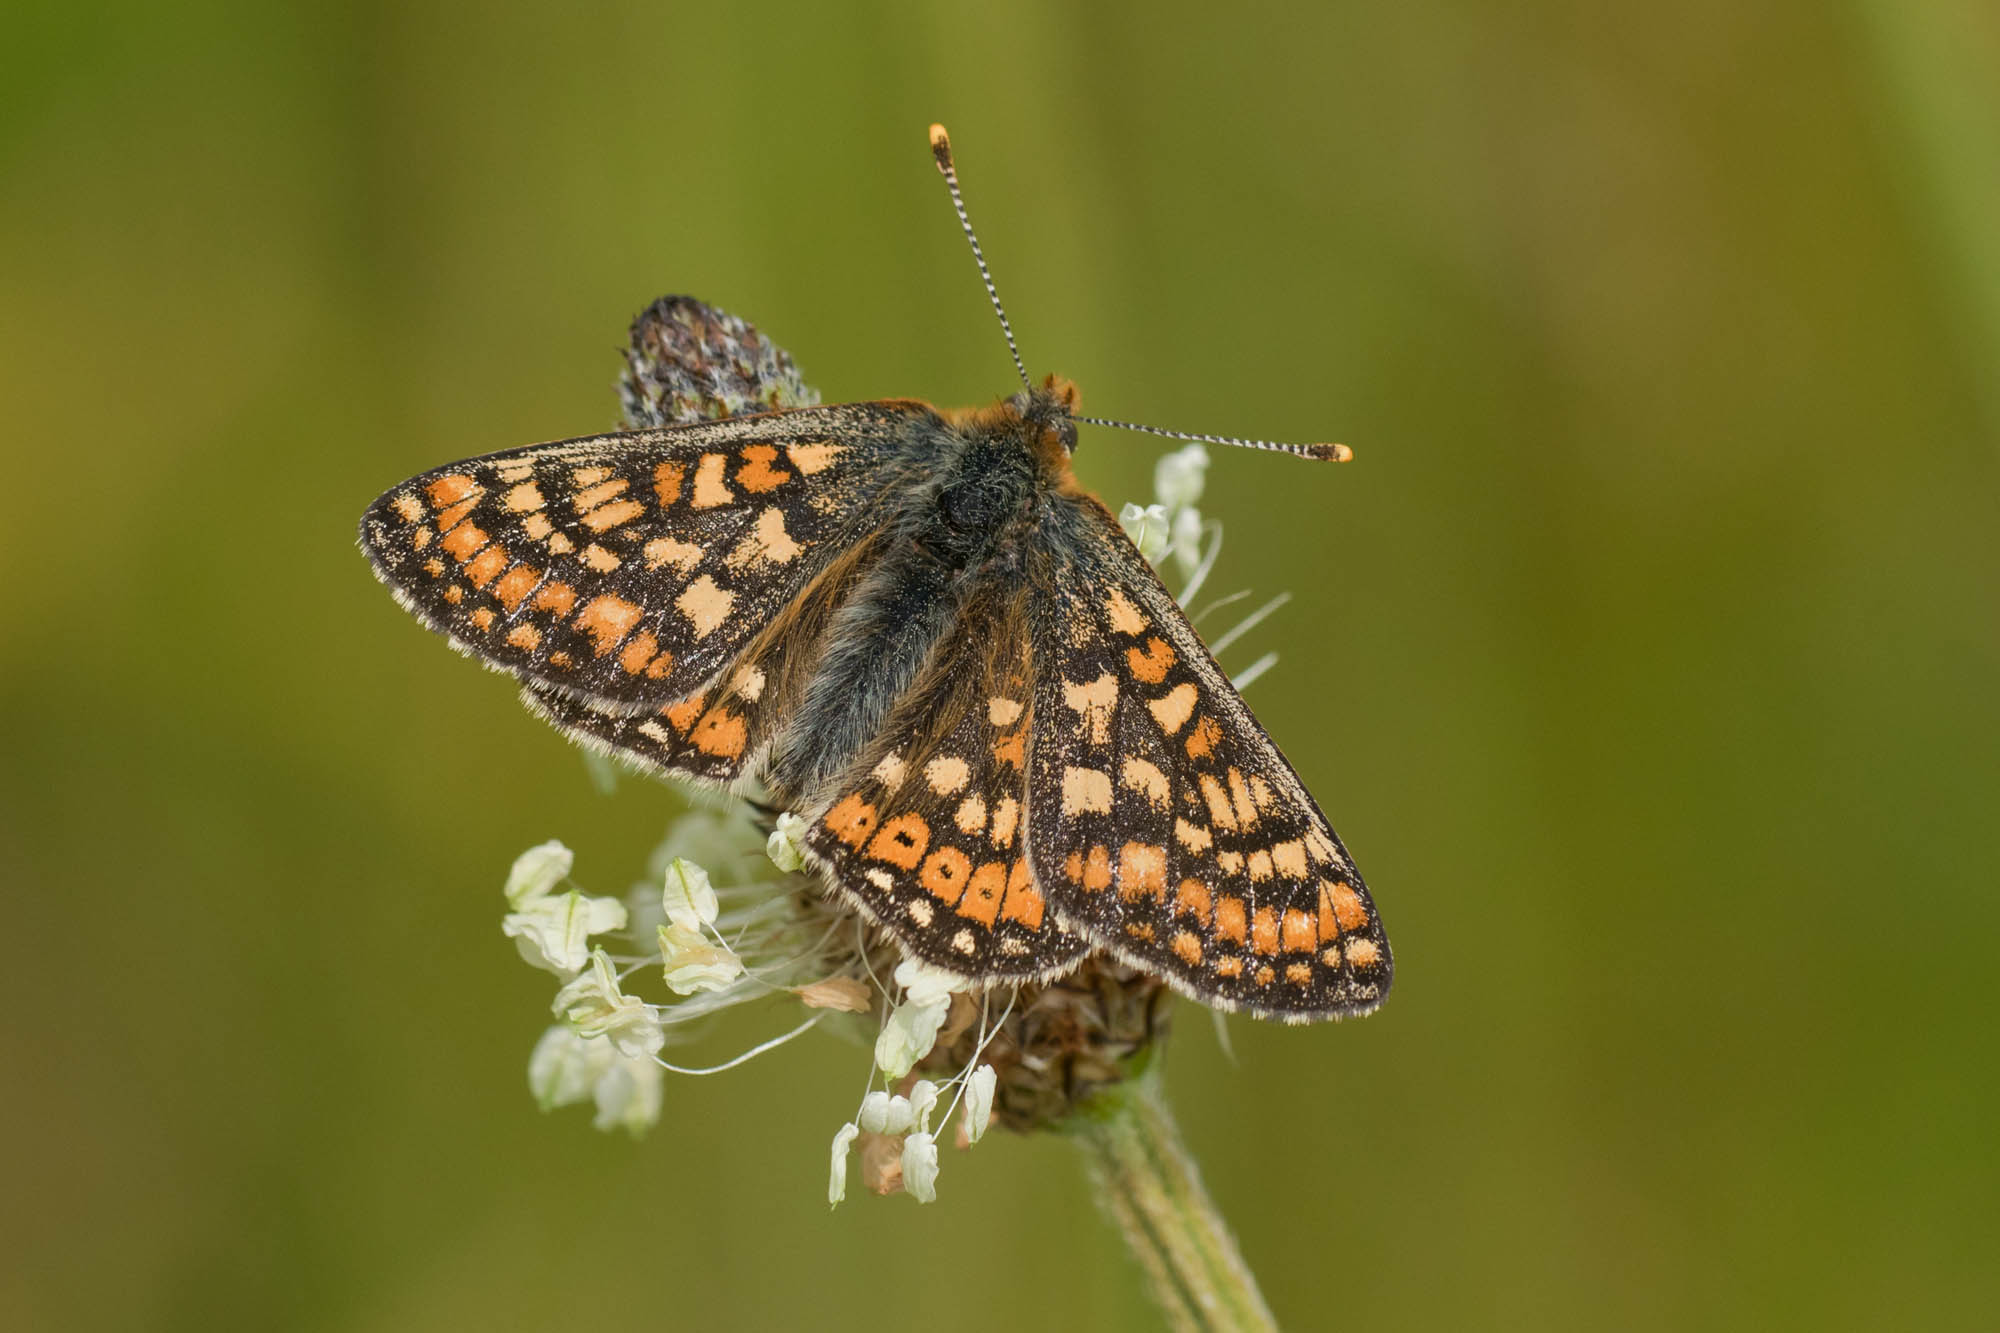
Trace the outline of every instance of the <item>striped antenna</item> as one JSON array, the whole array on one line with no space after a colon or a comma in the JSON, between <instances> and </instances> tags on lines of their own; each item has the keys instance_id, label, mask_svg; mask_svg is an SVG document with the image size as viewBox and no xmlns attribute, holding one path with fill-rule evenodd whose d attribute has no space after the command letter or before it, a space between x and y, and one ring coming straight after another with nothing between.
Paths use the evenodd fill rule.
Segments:
<instances>
[{"instance_id":1,"label":"striped antenna","mask_svg":"<svg viewBox=\"0 0 2000 1333\"><path fill-rule=\"evenodd\" d=\"M1174 439L1283 452L1315 460L1345 462L1352 459L1353 451L1345 444L1331 443L1297 444L1182 432L1146 425L1077 415L1074 420L1081 423L1121 429Z\"/></svg>"},{"instance_id":2,"label":"striped antenna","mask_svg":"<svg viewBox=\"0 0 2000 1333\"><path fill-rule=\"evenodd\" d=\"M955 169L949 138L945 127L940 124L931 124L929 138L935 161L948 186L954 207L965 235L969 242L984 285L1001 324L1012 358L1024 387L1032 391L1032 386L1017 348L1012 330L968 215Z\"/></svg>"}]
</instances>

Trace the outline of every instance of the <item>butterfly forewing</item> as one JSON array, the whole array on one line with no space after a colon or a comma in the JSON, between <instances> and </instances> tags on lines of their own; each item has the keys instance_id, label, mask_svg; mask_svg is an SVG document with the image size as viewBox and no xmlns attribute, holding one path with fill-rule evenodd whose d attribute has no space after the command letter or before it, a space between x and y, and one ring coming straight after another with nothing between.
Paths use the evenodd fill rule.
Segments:
<instances>
[{"instance_id":1,"label":"butterfly forewing","mask_svg":"<svg viewBox=\"0 0 2000 1333\"><path fill-rule=\"evenodd\" d=\"M1101 504L1083 498L1066 502L1049 520L1054 577L1038 581L1033 625L1038 655L1030 768L1029 856L1059 918L1120 958L1159 972L1185 992L1210 1003L1296 1020L1365 1012L1379 1004L1389 985L1392 958L1372 902L1348 855L1298 777L1214 662L1180 608Z\"/></svg>"},{"instance_id":2,"label":"butterfly forewing","mask_svg":"<svg viewBox=\"0 0 2000 1333\"><path fill-rule=\"evenodd\" d=\"M991 580L972 594L921 676L896 706L880 741L863 754L811 824L806 845L837 887L897 938L907 952L935 966L981 982L1043 978L1066 971L1088 951L1088 941L1057 923L1026 860L1027 744L1033 727L1026 589Z\"/></svg>"},{"instance_id":3,"label":"butterfly forewing","mask_svg":"<svg viewBox=\"0 0 2000 1333\"><path fill-rule=\"evenodd\" d=\"M381 495L362 518L361 541L378 574L423 621L493 665L619 711L649 711L705 686L868 526L868 514L885 489L884 470L914 409L895 402L806 409L713 423L599 436L506 452L443 467Z\"/></svg>"}]
</instances>

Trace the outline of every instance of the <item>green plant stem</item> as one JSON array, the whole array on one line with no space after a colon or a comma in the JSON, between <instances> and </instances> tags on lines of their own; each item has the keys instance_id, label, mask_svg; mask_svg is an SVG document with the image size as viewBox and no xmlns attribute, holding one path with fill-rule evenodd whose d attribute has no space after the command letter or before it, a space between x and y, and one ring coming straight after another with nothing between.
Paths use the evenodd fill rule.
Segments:
<instances>
[{"instance_id":1,"label":"green plant stem","mask_svg":"<svg viewBox=\"0 0 2000 1333\"><path fill-rule=\"evenodd\" d=\"M1276 1324L1224 1220L1204 1187L1163 1096L1157 1071L1151 1071L1098 1094L1066 1127L1085 1151L1099 1203L1121 1229L1172 1329L1199 1331L1275 1330Z\"/></svg>"}]
</instances>

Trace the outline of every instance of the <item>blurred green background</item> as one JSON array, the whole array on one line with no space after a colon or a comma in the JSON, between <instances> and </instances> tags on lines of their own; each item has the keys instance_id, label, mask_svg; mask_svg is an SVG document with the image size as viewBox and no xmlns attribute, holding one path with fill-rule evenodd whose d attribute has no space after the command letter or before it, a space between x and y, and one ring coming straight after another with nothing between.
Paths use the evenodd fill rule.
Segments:
<instances>
[{"instance_id":1,"label":"blurred green background","mask_svg":"<svg viewBox=\"0 0 2000 1333\"><path fill-rule=\"evenodd\" d=\"M860 1085L865 1055L813 1038L722 1078L670 1081L662 1128L640 1145L531 1105L523 1070L550 992L498 934L500 878L521 847L563 836L593 890L621 890L681 800L639 781L598 795L575 752L393 606L352 546L355 517L382 487L443 460L611 425L624 324L652 296L686 290L749 317L789 349L829 401L902 394L969 404L1009 391L1012 375L923 141L944 120L1030 367L1074 376L1090 410L1180 427L1353 443L1344 469L1218 449L1206 507L1231 525L1217 585L1297 594L1248 646L1286 655L1250 696L1358 854L1398 946L1397 994L1367 1022L1300 1030L1232 1020L1233 1064L1200 1010L1182 1006L1169 1083L1189 1136L1282 1321L1304 1328L1988 1328L2000 1293L2000 1072L1992 1003L2000 909L2000 632L2000 11L1981 3L1224 5L520 6L30 3L0 19L0 376L9 480L0 490L0 856L7 886L0 1327L27 1329L619 1327L1151 1327L1139 1279L1064 1142L1000 1137L945 1162L940 1201L823 1199L826 1145ZM1091 432L1078 469L1115 504L1148 490L1155 441ZM779 1013L742 1015L688 1058L727 1054L776 1029Z\"/></svg>"}]
</instances>

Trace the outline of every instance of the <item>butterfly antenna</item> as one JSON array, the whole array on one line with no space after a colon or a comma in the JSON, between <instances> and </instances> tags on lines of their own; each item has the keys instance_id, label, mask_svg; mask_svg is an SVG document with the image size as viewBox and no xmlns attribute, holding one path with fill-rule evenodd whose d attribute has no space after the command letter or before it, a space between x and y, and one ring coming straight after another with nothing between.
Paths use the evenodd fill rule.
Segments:
<instances>
[{"instance_id":1,"label":"butterfly antenna","mask_svg":"<svg viewBox=\"0 0 2000 1333\"><path fill-rule=\"evenodd\" d=\"M1032 386L1017 348L1012 330L968 215L955 169L949 138L945 127L940 124L931 124L929 138L935 161L949 188L954 208L973 253L984 285L1001 324L1012 358L1024 387L1032 390Z\"/></svg>"},{"instance_id":2,"label":"butterfly antenna","mask_svg":"<svg viewBox=\"0 0 2000 1333\"><path fill-rule=\"evenodd\" d=\"M1181 432L1141 424L1078 415L1073 419L1082 423L1126 430L1174 439L1283 452L1315 460L1344 462L1352 459L1353 451L1345 444L1331 443L1297 444Z\"/></svg>"}]
</instances>

